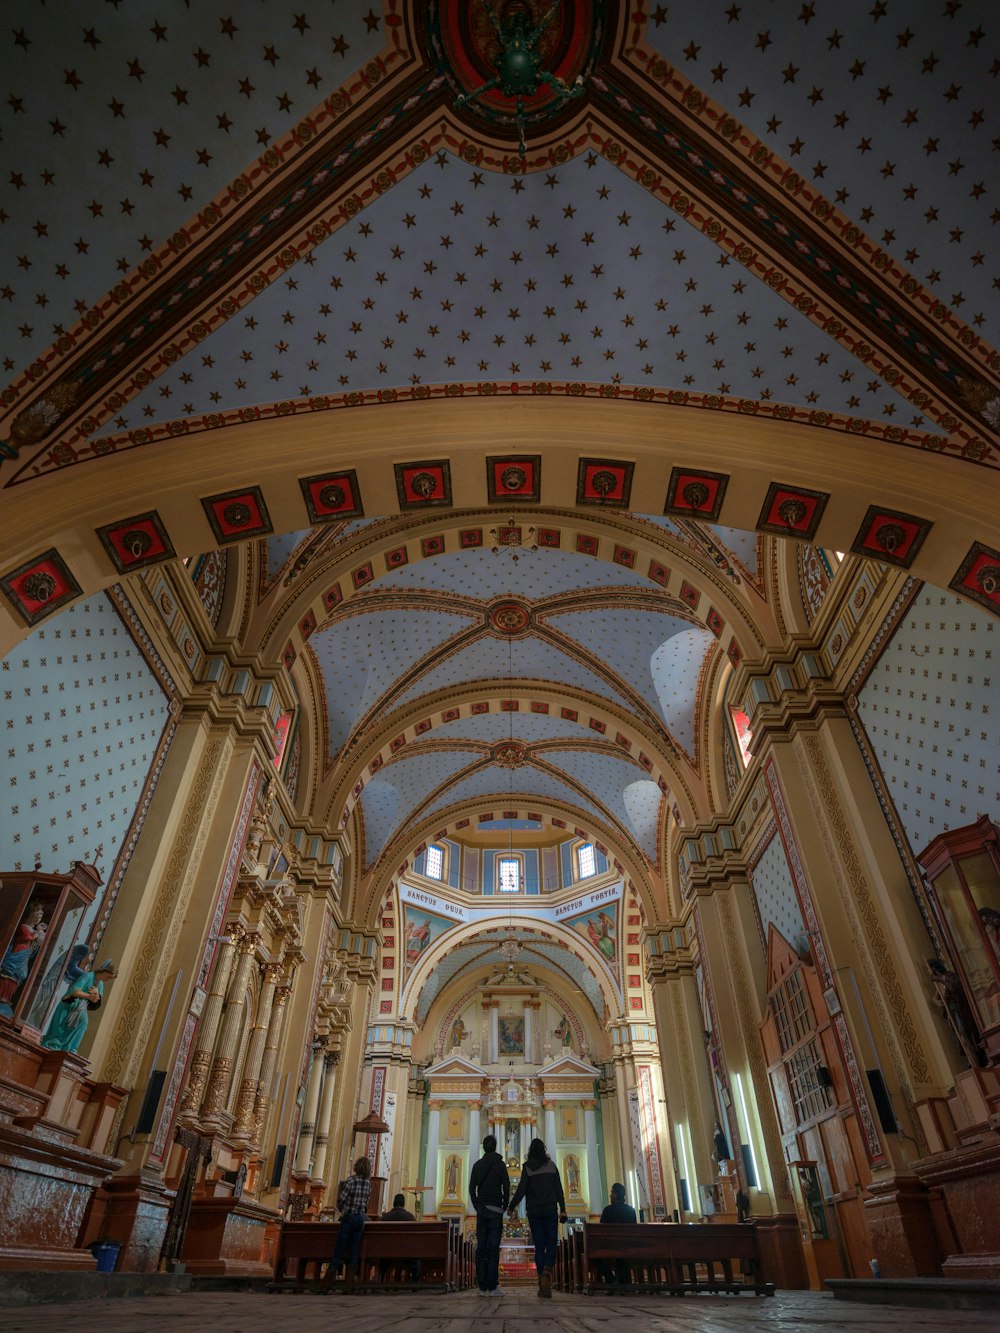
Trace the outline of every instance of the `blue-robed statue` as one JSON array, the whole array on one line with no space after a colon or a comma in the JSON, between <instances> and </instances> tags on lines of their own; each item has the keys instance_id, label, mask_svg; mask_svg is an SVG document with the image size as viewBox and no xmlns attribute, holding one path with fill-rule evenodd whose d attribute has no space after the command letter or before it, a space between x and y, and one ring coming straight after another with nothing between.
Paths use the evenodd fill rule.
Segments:
<instances>
[{"instance_id":1,"label":"blue-robed statue","mask_svg":"<svg viewBox=\"0 0 1000 1333\"><path fill-rule=\"evenodd\" d=\"M116 977L116 971L110 958L94 971L85 971L72 981L61 1000L41 1042L42 1047L55 1051L74 1052L78 1049L87 1030L90 1011L98 1009L103 1001L104 982Z\"/></svg>"}]
</instances>

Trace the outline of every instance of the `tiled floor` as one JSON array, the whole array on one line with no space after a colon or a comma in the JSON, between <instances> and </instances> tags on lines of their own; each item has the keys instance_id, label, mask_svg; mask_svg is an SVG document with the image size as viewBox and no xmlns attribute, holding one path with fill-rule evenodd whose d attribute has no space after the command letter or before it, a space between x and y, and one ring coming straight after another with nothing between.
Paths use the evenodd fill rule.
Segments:
<instances>
[{"instance_id":1,"label":"tiled floor","mask_svg":"<svg viewBox=\"0 0 1000 1333\"><path fill-rule=\"evenodd\" d=\"M518 1288L500 1298L480 1299L475 1292L444 1296L330 1296L209 1293L95 1300L71 1304L10 1307L0 1310L2 1333L67 1333L161 1333L166 1330L223 1333L327 1333L347 1326L351 1333L467 1333L620 1333L779 1333L839 1333L943 1333L960 1329L970 1333L999 1327L996 1311L954 1312L930 1309L903 1309L835 1302L831 1296L797 1292L781 1293L770 1299L748 1297L655 1297L614 1298L555 1295L550 1303L539 1301L533 1289Z\"/></svg>"}]
</instances>

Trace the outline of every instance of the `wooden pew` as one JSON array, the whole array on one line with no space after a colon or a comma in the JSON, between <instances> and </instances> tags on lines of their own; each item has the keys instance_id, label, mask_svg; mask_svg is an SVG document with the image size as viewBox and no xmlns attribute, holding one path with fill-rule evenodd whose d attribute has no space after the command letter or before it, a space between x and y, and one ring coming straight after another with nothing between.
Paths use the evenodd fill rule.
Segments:
<instances>
[{"instance_id":1,"label":"wooden pew","mask_svg":"<svg viewBox=\"0 0 1000 1333\"><path fill-rule=\"evenodd\" d=\"M584 1223L582 1276L587 1292L621 1290L613 1284L600 1284L598 1262L627 1261L630 1271L629 1291L668 1291L679 1296L689 1292L725 1292L737 1294L746 1290L773 1297L775 1287L765 1279L755 1227L744 1225L604 1224Z\"/></svg>"},{"instance_id":2,"label":"wooden pew","mask_svg":"<svg viewBox=\"0 0 1000 1333\"><path fill-rule=\"evenodd\" d=\"M355 1290L366 1288L381 1291L413 1288L409 1269L412 1262L421 1261L420 1286L443 1291L455 1289L457 1281L454 1242L448 1222L394 1222L368 1221L363 1231L359 1251L359 1271ZM340 1224L336 1222L288 1222L281 1226L271 1291L328 1290L333 1282L330 1268ZM386 1281L381 1278L383 1264L387 1266ZM398 1281L389 1280L394 1272Z\"/></svg>"}]
</instances>

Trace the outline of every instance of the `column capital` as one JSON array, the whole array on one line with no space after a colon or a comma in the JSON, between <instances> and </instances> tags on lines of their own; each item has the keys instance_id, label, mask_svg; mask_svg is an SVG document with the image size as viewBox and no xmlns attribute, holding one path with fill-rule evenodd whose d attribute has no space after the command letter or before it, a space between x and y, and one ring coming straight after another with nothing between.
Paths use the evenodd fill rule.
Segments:
<instances>
[{"instance_id":1,"label":"column capital","mask_svg":"<svg viewBox=\"0 0 1000 1333\"><path fill-rule=\"evenodd\" d=\"M580 1104L585 1111L595 1111L597 1104L596 1099L583 1099Z\"/></svg>"},{"instance_id":2,"label":"column capital","mask_svg":"<svg viewBox=\"0 0 1000 1333\"><path fill-rule=\"evenodd\" d=\"M475 1099L469 1099L466 1104L472 1110L480 1111L482 1108L482 1104L481 1100Z\"/></svg>"},{"instance_id":3,"label":"column capital","mask_svg":"<svg viewBox=\"0 0 1000 1333\"><path fill-rule=\"evenodd\" d=\"M283 965L280 963L272 962L265 965L263 971L264 982L277 986L281 980L283 973Z\"/></svg>"},{"instance_id":4,"label":"column capital","mask_svg":"<svg viewBox=\"0 0 1000 1333\"><path fill-rule=\"evenodd\" d=\"M272 1002L278 1007L282 1007L286 1004L292 993L292 984L278 985Z\"/></svg>"},{"instance_id":5,"label":"column capital","mask_svg":"<svg viewBox=\"0 0 1000 1333\"><path fill-rule=\"evenodd\" d=\"M442 1099L433 1099L428 1101L428 1109L433 1112L439 1112L443 1109L444 1103Z\"/></svg>"},{"instance_id":6,"label":"column capital","mask_svg":"<svg viewBox=\"0 0 1000 1333\"><path fill-rule=\"evenodd\" d=\"M543 1100L542 1105L543 1109L547 1111L555 1109L557 1102L550 1098Z\"/></svg>"}]
</instances>

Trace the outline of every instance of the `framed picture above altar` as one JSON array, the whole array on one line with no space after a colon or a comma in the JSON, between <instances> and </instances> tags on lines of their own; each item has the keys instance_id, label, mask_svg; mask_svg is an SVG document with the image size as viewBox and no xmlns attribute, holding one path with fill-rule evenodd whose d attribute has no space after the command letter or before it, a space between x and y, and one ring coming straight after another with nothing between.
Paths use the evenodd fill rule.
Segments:
<instances>
[{"instance_id":1,"label":"framed picture above altar","mask_svg":"<svg viewBox=\"0 0 1000 1333\"><path fill-rule=\"evenodd\" d=\"M525 1020L523 1014L516 1016L498 1016L498 1052L500 1057L525 1057Z\"/></svg>"}]
</instances>

